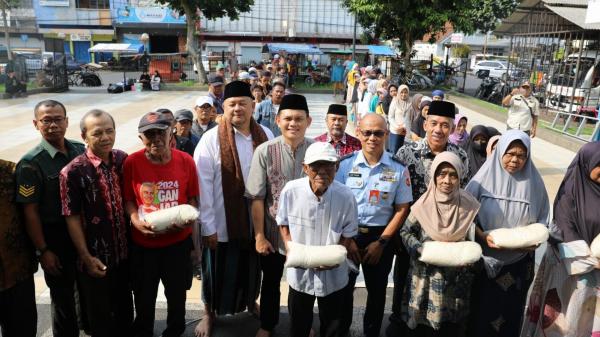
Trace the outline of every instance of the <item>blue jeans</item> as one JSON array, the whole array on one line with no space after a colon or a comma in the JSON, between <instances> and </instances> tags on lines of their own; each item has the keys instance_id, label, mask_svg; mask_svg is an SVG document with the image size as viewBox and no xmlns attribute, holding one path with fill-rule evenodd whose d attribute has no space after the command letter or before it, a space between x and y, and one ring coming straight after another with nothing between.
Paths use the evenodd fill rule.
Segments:
<instances>
[{"instance_id":1,"label":"blue jeans","mask_svg":"<svg viewBox=\"0 0 600 337\"><path fill-rule=\"evenodd\" d=\"M404 135L400 135L391 133L389 135L388 147L388 151L393 154L397 154L396 153L400 147L402 147L404 143L405 137Z\"/></svg>"}]
</instances>

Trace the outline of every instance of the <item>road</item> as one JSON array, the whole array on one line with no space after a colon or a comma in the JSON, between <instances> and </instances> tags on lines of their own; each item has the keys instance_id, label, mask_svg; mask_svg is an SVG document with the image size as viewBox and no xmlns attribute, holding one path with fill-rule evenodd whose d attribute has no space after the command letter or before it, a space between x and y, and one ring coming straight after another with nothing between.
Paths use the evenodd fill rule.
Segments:
<instances>
[{"instance_id":1,"label":"road","mask_svg":"<svg viewBox=\"0 0 600 337\"><path fill-rule=\"evenodd\" d=\"M141 148L141 142L137 136L137 126L140 118L144 113L161 108L168 108L174 111L181 108L192 108L197 97L206 92L128 92L121 94L108 94L102 90L86 88L78 88L68 93L35 95L24 99L0 100L0 117L3 122L0 126L0 158L17 162L20 157L39 142L40 138L32 123L34 104L44 99L55 99L65 103L70 124L66 136L72 139L80 139L79 121L83 114L93 108L99 108L107 111L113 115L117 125L116 148L131 152ZM575 154L536 137L533 141L533 158L545 181L551 200L553 200L566 169ZM215 336L253 336L258 326L258 322L248 314L218 320ZM324 117L328 105L333 102L332 96L327 94L306 94L313 122L307 133L307 137L315 137L325 131ZM44 283L42 273L38 272L35 276L39 318L38 327L38 336L51 336L49 312L49 292ZM188 311L186 318L191 322L184 336L193 336L193 320L200 316L200 282L195 279L192 288L188 293L187 307ZM355 313L352 330L353 336L360 336L365 301L365 289L357 289L355 296ZM493 126L500 130L504 130L504 125L478 112L459 106L462 113L468 115L470 125L481 124ZM164 327L166 316L166 303L161 287L157 300L157 320L155 333L159 335ZM282 281L282 315L277 336L287 336L288 326L286 284ZM386 313L389 312L391 289L389 289ZM315 315L315 326L319 323ZM349 131L353 128L350 124Z\"/></svg>"}]
</instances>

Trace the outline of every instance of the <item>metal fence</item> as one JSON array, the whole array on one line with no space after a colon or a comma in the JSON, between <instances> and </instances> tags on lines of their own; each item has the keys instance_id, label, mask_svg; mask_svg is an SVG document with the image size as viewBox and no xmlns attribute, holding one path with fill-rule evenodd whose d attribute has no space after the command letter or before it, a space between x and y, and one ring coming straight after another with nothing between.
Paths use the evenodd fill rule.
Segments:
<instances>
[{"instance_id":1,"label":"metal fence","mask_svg":"<svg viewBox=\"0 0 600 337\"><path fill-rule=\"evenodd\" d=\"M557 111L554 119L550 126L551 129L587 142L600 140L600 122L597 116L584 115L580 114L575 114L561 111Z\"/></svg>"}]
</instances>

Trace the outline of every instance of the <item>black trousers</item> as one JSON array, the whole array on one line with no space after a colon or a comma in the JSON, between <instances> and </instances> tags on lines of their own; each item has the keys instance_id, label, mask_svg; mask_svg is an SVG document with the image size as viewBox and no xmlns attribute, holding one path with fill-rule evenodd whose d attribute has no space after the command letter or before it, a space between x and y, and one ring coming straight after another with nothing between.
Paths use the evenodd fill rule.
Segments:
<instances>
[{"instance_id":1,"label":"black trousers","mask_svg":"<svg viewBox=\"0 0 600 337\"><path fill-rule=\"evenodd\" d=\"M388 276L391 270L394 256L394 250L392 245L388 244L384 249L378 264L374 265L362 264L362 268L368 293L365 313L363 319L363 332L366 337L378 337L380 331L384 314L385 303L388 280ZM343 312L342 330L347 332L352 322L353 304L353 293L358 273L351 273L348 284L345 288L345 292ZM355 240L358 247L361 251L366 249L369 244L378 240L385 227L371 229L367 234L359 233ZM364 251L360 254L364 257Z\"/></svg>"},{"instance_id":2,"label":"black trousers","mask_svg":"<svg viewBox=\"0 0 600 337\"><path fill-rule=\"evenodd\" d=\"M132 244L130 261L132 268L132 284L135 300L136 316L133 327L133 336L146 337L153 336L156 300L160 280L164 284L167 303L167 326L161 335L166 337L179 336L185 331L185 313L186 291L191 287L192 273L191 266L189 262L190 254L193 245L190 236L184 240L164 248L147 248Z\"/></svg>"},{"instance_id":3,"label":"black trousers","mask_svg":"<svg viewBox=\"0 0 600 337\"><path fill-rule=\"evenodd\" d=\"M77 291L77 273L74 259L58 255L62 265L61 274L57 276L44 272L45 281L50 290L51 304L52 329L54 336L69 337L78 337L79 333L78 314L76 297L78 296Z\"/></svg>"},{"instance_id":4,"label":"black trousers","mask_svg":"<svg viewBox=\"0 0 600 337\"><path fill-rule=\"evenodd\" d=\"M447 323L442 323L441 329L436 330L428 326L423 325L419 325L413 330L407 328L406 333L402 336L411 337L455 337L460 336L462 330L459 324L445 322Z\"/></svg>"},{"instance_id":5,"label":"black trousers","mask_svg":"<svg viewBox=\"0 0 600 337\"><path fill-rule=\"evenodd\" d=\"M35 298L35 287L33 277L20 282L8 289L0 291L0 321L1 335L5 337L35 337L37 332L37 314Z\"/></svg>"},{"instance_id":6,"label":"black trousers","mask_svg":"<svg viewBox=\"0 0 600 337\"><path fill-rule=\"evenodd\" d=\"M260 256L260 262L262 273L262 279L260 303L260 314L261 328L270 332L279 323L280 299L281 295L280 290L280 284L283 272L286 257L278 253L271 253L265 256Z\"/></svg>"},{"instance_id":7,"label":"black trousers","mask_svg":"<svg viewBox=\"0 0 600 337\"><path fill-rule=\"evenodd\" d=\"M288 306L291 322L290 327L291 337L307 337L312 327L314 301L317 300L319 310L320 328L320 337L335 337L342 336L340 328L341 313L340 308L343 303L344 289L342 289L323 297L318 297L297 291L289 287L288 302Z\"/></svg>"},{"instance_id":8,"label":"black trousers","mask_svg":"<svg viewBox=\"0 0 600 337\"><path fill-rule=\"evenodd\" d=\"M133 319L133 303L130 282L130 269L128 261L122 261L119 266L112 269L108 269L105 277L101 278L95 278L88 275L85 271L79 272L78 276L80 281L82 292L85 298L86 311L92 337L124 337L131 336L131 331Z\"/></svg>"},{"instance_id":9,"label":"black trousers","mask_svg":"<svg viewBox=\"0 0 600 337\"><path fill-rule=\"evenodd\" d=\"M392 301L392 312L389 319L390 323L386 331L386 336L390 337L397 336L408 328L401 317L402 301L403 293L406 282L410 262L408 254L399 241L398 240L396 250L396 257L393 274L394 287Z\"/></svg>"}]
</instances>

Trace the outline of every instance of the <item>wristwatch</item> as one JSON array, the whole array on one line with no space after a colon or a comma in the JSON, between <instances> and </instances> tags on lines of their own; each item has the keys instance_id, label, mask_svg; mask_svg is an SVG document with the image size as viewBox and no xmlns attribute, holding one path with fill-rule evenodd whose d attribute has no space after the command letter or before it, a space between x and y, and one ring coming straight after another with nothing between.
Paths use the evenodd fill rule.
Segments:
<instances>
[{"instance_id":1,"label":"wristwatch","mask_svg":"<svg viewBox=\"0 0 600 337\"><path fill-rule=\"evenodd\" d=\"M43 254L49 250L50 249L46 246L44 246L44 247L40 249L36 249L35 254L38 259L42 256L45 255Z\"/></svg>"},{"instance_id":2,"label":"wristwatch","mask_svg":"<svg viewBox=\"0 0 600 337\"><path fill-rule=\"evenodd\" d=\"M379 243L384 247L388 244L389 240L390 239L385 239L384 237L380 237L377 241Z\"/></svg>"}]
</instances>

